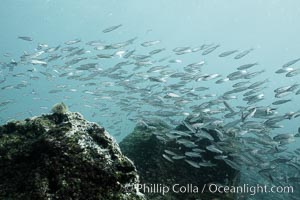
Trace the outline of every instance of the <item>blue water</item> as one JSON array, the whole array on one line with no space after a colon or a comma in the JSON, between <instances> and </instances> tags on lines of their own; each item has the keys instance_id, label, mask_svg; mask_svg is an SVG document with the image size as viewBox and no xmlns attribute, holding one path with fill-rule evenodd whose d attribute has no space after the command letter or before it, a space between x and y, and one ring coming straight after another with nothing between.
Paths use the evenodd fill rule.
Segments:
<instances>
[{"instance_id":1,"label":"blue water","mask_svg":"<svg viewBox=\"0 0 300 200\"><path fill-rule=\"evenodd\" d=\"M136 36L138 41L134 48L141 53L146 50L138 44L150 40L161 40L159 46L170 50L179 46L191 46L195 47L205 44L218 44L222 45L217 51L206 56L198 54L187 55L183 60L185 64L204 60L209 64L204 67L206 73L212 73L227 74L234 71L239 65L258 61L259 65L256 70L266 69L266 73L255 81L269 78L269 88L264 91L266 97L261 104L270 105L274 100L273 89L278 87L295 83L299 80L299 76L288 78L274 73L286 62L300 57L300 22L300 2L295 0L230 0L226 1L216 0L191 0L187 1L179 0L154 0L150 1L132 0L123 1L119 0L91 0L87 1L81 0L2 0L0 8L0 56L1 62L8 62L12 59L18 60L24 51L32 53L39 43L48 44L51 48L72 39L78 38L85 42L93 40L101 40L110 43L125 41ZM135 122L130 119L130 113L120 112L120 108L109 101L104 100L98 101L86 94L79 92L68 92L49 95L48 91L59 84L64 84L63 80L53 78L48 80L42 74L34 74L42 79L28 81L28 86L20 89L13 89L1 90L0 102L9 99L13 100L12 104L8 105L0 115L1 124L13 119L21 119L50 112L51 106L55 103L62 101L69 105L71 111L80 111L88 120L100 123L120 141L134 128ZM241 60L234 60L231 56L218 59L217 54L230 50L245 50L253 47L254 51ZM293 102L282 105L278 110L282 113L300 110L300 96L292 96ZM284 121L285 128L274 132L296 133L299 126L299 118L291 121ZM6 83L0 86L20 84L25 77L11 78L2 70L0 74L0 79L8 77ZM225 82L221 88L213 82L206 83L216 95L221 95L226 88L230 88L230 84ZM119 24L123 24L119 29L108 34L103 34L102 30L108 27ZM68 89L84 90L79 83L75 81L69 81ZM104 68L116 64L115 60L107 60L99 65ZM9 75L26 71L26 65L20 65ZM33 42L21 41L17 36L29 36L33 38ZM182 65L173 64L173 70L179 70ZM203 83L193 82L190 86L195 87ZM110 109L98 113L101 109L106 107ZM1 56L6 53L10 53L11 57ZM49 65L47 69L53 73L50 67L57 68ZM239 104L242 100L237 100L235 104ZM99 79L98 85L103 84ZM168 56L167 52L161 54ZM39 66L33 66L39 70ZM299 145L294 143L290 146Z\"/></svg>"},{"instance_id":2,"label":"blue water","mask_svg":"<svg viewBox=\"0 0 300 200\"><path fill-rule=\"evenodd\" d=\"M25 51L33 51L38 43L44 43L53 46L78 37L84 41L99 40L110 42L123 41L136 36L142 41L158 39L162 41L161 46L169 49L179 46L198 46L204 43L208 44L212 43L221 44L222 51L240 49L254 48L255 50L241 62L233 61L228 58L216 59L216 55L210 54L204 58L211 64L206 70L207 73L217 73L224 74L241 64L256 61L260 63L260 68L267 70L271 77L271 86L276 87L296 82L297 78L281 78L277 80L277 76L272 73L286 62L299 57L299 47L300 39L298 35L300 28L298 21L300 17L300 11L299 2L294 0L285 1L281 0L265 1L260 0L244 1L233 0L225 2L215 1L192 0L188 2L176 0L152 1L119 1L115 0L109 1L91 0L87 2L82 0L74 1L61 1L49 0L45 1L19 0L12 1L2 0L0 10L0 19L1 29L0 36L0 54L11 53L16 60ZM47 100L47 87L55 84L49 82L37 81L32 83L31 88L24 89L22 96L29 94L35 87L43 85L44 89L38 90L46 102L41 105L51 107L52 99ZM24 112L24 105L29 104L34 111L37 102L24 98L22 103L9 108L2 118L7 119L7 115L13 119L16 113ZM123 24L121 29L110 34L103 34L102 29L117 24ZM295 105L300 105L299 98L294 98L292 104L284 104L284 111L295 111ZM34 42L30 43L16 39L17 36L27 35L33 38ZM69 101L80 107L72 110L85 110L79 106L81 98L76 96ZM198 61L202 56L193 55L191 61ZM14 98L15 90L9 94L9 98ZM289 131L295 131L297 127L289 126ZM40 110L38 110L33 114L39 114ZM270 95L269 99L275 99ZM217 86L214 91L218 91Z\"/></svg>"}]
</instances>

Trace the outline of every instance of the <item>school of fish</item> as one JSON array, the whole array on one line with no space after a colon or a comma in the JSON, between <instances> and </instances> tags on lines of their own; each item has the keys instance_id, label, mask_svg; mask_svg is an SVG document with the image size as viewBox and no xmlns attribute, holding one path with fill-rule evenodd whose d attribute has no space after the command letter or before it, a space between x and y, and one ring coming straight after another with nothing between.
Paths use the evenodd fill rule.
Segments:
<instances>
[{"instance_id":1,"label":"school of fish","mask_svg":"<svg viewBox=\"0 0 300 200\"><path fill-rule=\"evenodd\" d=\"M273 81L272 76L285 79L298 76L300 72L300 58L296 58L282 64L269 78L258 62L244 63L243 59L253 52L253 48L241 50L233 50L223 51L221 44L204 44L197 46L182 46L171 49L164 47L161 40L153 40L142 41L135 36L124 41L108 42L97 40L85 42L78 38L66 41L62 44L55 46L40 43L35 49L26 51L18 58L8 53L4 54L1 62L0 81L1 96L0 101L0 113L6 112L25 99L18 99L10 98L6 93L21 93L27 91L23 96L30 99L34 102L39 101L45 102L45 106L40 106L40 111L49 110L48 102L54 99L67 102L71 101L73 93L81 97L71 102L77 102L72 106L82 106L90 109L93 117L99 116L109 118L111 125L106 128L112 132L123 132L123 128L114 131L114 127L125 122L119 115L125 115L127 120L142 124L148 129L152 130L154 135L162 142L175 141L179 149L166 149L162 157L168 162L184 162L197 169L216 166L213 160L220 160L238 171L248 170L256 174L269 183L278 185L291 184L300 185L300 147L290 150L289 146L299 143L300 130L296 126L294 132L286 132L282 122L300 119L300 104L294 101L300 93L300 84L296 81L291 84L272 89L273 96L266 95L265 91L270 89L270 85ZM207 69L212 69L206 56L216 55L214 59L231 59L236 62L236 67L226 70L228 74L221 74L216 67L215 73L206 73ZM147 123L147 118L159 118L175 128L161 131ZM120 24L103 29L102 34L113 34L124 26ZM294 112L281 113L279 107L294 103ZM215 153L214 159L209 160L203 159L201 154L208 151ZM195 54L200 59L193 62L186 62L185 55ZM28 36L20 36L16 39L31 43L35 40ZM43 94L42 82L47 82L51 88ZM204 147L197 145L202 140L208 140L211 145ZM185 126L186 131L176 130L177 125ZM223 93L214 92L214 88L223 88ZM272 104L264 104L265 99L271 100ZM216 135L209 134L212 130ZM2 119L3 124L8 119ZM297 199L290 195L291 199Z\"/></svg>"}]
</instances>

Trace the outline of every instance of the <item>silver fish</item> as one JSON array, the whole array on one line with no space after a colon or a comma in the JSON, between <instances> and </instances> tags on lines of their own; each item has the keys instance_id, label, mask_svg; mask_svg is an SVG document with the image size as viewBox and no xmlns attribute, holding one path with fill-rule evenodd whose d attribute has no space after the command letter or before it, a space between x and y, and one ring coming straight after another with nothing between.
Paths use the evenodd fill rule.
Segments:
<instances>
[{"instance_id":1,"label":"silver fish","mask_svg":"<svg viewBox=\"0 0 300 200\"><path fill-rule=\"evenodd\" d=\"M65 42L66 45L71 45L81 42L81 40L79 39L73 39L75 40L70 40Z\"/></svg>"},{"instance_id":2,"label":"silver fish","mask_svg":"<svg viewBox=\"0 0 300 200\"><path fill-rule=\"evenodd\" d=\"M34 40L30 37L26 36L18 36L18 40L19 39L26 41L32 41Z\"/></svg>"},{"instance_id":3,"label":"silver fish","mask_svg":"<svg viewBox=\"0 0 300 200\"><path fill-rule=\"evenodd\" d=\"M232 118L237 115L239 114L239 112L235 112L233 113L231 112L224 115L225 118Z\"/></svg>"},{"instance_id":4,"label":"silver fish","mask_svg":"<svg viewBox=\"0 0 300 200\"><path fill-rule=\"evenodd\" d=\"M90 41L86 43L87 45L94 46L100 46L104 44L104 42L100 40L93 40L95 41Z\"/></svg>"},{"instance_id":5,"label":"silver fish","mask_svg":"<svg viewBox=\"0 0 300 200\"><path fill-rule=\"evenodd\" d=\"M250 109L249 109L248 113L244 115L243 111L242 114L242 121L246 121L245 120L250 118L254 116L256 112L257 109L255 107Z\"/></svg>"},{"instance_id":6,"label":"silver fish","mask_svg":"<svg viewBox=\"0 0 300 200\"><path fill-rule=\"evenodd\" d=\"M141 46L146 47L152 46L160 43L162 41L158 40L154 40L152 41L147 41L142 43Z\"/></svg>"},{"instance_id":7,"label":"silver fish","mask_svg":"<svg viewBox=\"0 0 300 200\"><path fill-rule=\"evenodd\" d=\"M198 62L192 63L188 65L187 66L187 67L192 68L196 68L204 65L206 63L204 61L200 61Z\"/></svg>"},{"instance_id":8,"label":"silver fish","mask_svg":"<svg viewBox=\"0 0 300 200\"><path fill-rule=\"evenodd\" d=\"M66 62L64 63L67 65L73 65L78 63L83 60L86 60L88 58L84 57L77 57L73 59Z\"/></svg>"},{"instance_id":9,"label":"silver fish","mask_svg":"<svg viewBox=\"0 0 300 200\"><path fill-rule=\"evenodd\" d=\"M298 83L292 85L285 91L288 91L293 92L299 88L300 84L296 84Z\"/></svg>"},{"instance_id":10,"label":"silver fish","mask_svg":"<svg viewBox=\"0 0 300 200\"><path fill-rule=\"evenodd\" d=\"M248 73L243 77L246 79L251 79L265 72L265 70L260 70L262 71L257 71L249 73Z\"/></svg>"},{"instance_id":11,"label":"silver fish","mask_svg":"<svg viewBox=\"0 0 300 200\"><path fill-rule=\"evenodd\" d=\"M254 49L251 48L251 49L246 50L240 53L233 58L236 59L240 59L245 56L249 54L250 52L254 50Z\"/></svg>"},{"instance_id":12,"label":"silver fish","mask_svg":"<svg viewBox=\"0 0 300 200\"><path fill-rule=\"evenodd\" d=\"M70 52L75 50L79 48L79 47L66 46L66 47L59 49L63 52Z\"/></svg>"},{"instance_id":13,"label":"silver fish","mask_svg":"<svg viewBox=\"0 0 300 200\"><path fill-rule=\"evenodd\" d=\"M207 87L198 87L194 89L196 90L194 91L202 91L209 90L209 88Z\"/></svg>"},{"instance_id":14,"label":"silver fish","mask_svg":"<svg viewBox=\"0 0 300 200\"><path fill-rule=\"evenodd\" d=\"M197 158L201 158L202 157L199 153L195 152L185 152L185 156L190 157Z\"/></svg>"},{"instance_id":15,"label":"silver fish","mask_svg":"<svg viewBox=\"0 0 300 200\"><path fill-rule=\"evenodd\" d=\"M230 51L227 51L220 54L219 57L225 57L233 54L237 52L239 50L234 50Z\"/></svg>"},{"instance_id":16,"label":"silver fish","mask_svg":"<svg viewBox=\"0 0 300 200\"><path fill-rule=\"evenodd\" d=\"M147 69L147 73L155 72L159 72L169 67L168 65L164 66L157 66L151 67L148 71ZM172 76L171 74L170 78Z\"/></svg>"},{"instance_id":17,"label":"silver fish","mask_svg":"<svg viewBox=\"0 0 300 200\"><path fill-rule=\"evenodd\" d=\"M283 92L275 94L276 99L277 98L281 98L289 95L293 93L289 91L285 91L287 92Z\"/></svg>"},{"instance_id":18,"label":"silver fish","mask_svg":"<svg viewBox=\"0 0 300 200\"><path fill-rule=\"evenodd\" d=\"M31 64L36 65L38 65L47 66L47 62L39 60L31 60Z\"/></svg>"},{"instance_id":19,"label":"silver fish","mask_svg":"<svg viewBox=\"0 0 300 200\"><path fill-rule=\"evenodd\" d=\"M164 97L165 98L179 98L180 96L180 95L170 92L171 93L167 93Z\"/></svg>"},{"instance_id":20,"label":"silver fish","mask_svg":"<svg viewBox=\"0 0 300 200\"><path fill-rule=\"evenodd\" d=\"M191 134L190 134L186 132L174 130L169 133L174 134L181 136L190 137L191 137Z\"/></svg>"},{"instance_id":21,"label":"silver fish","mask_svg":"<svg viewBox=\"0 0 300 200\"><path fill-rule=\"evenodd\" d=\"M282 66L282 68L286 68L298 62L299 60L300 62L300 58L299 58L292 60L286 63Z\"/></svg>"},{"instance_id":22,"label":"silver fish","mask_svg":"<svg viewBox=\"0 0 300 200\"><path fill-rule=\"evenodd\" d=\"M163 158L172 163L174 162L170 157L165 154L162 154Z\"/></svg>"},{"instance_id":23,"label":"silver fish","mask_svg":"<svg viewBox=\"0 0 300 200\"><path fill-rule=\"evenodd\" d=\"M235 80L239 79L244 78L245 75L247 75L247 71L245 70L241 70L234 72L226 76L231 80Z\"/></svg>"},{"instance_id":24,"label":"silver fish","mask_svg":"<svg viewBox=\"0 0 300 200\"><path fill-rule=\"evenodd\" d=\"M296 69L294 69L288 72L285 76L288 77L293 77L299 74L300 74L300 68Z\"/></svg>"},{"instance_id":25,"label":"silver fish","mask_svg":"<svg viewBox=\"0 0 300 200\"><path fill-rule=\"evenodd\" d=\"M190 165L195 168L200 168L200 167L197 162L185 159L185 163L186 162Z\"/></svg>"},{"instance_id":26,"label":"silver fish","mask_svg":"<svg viewBox=\"0 0 300 200\"><path fill-rule=\"evenodd\" d=\"M290 67L285 67L287 68L282 68L274 72L278 74L285 73L289 72L294 70L294 69Z\"/></svg>"},{"instance_id":27,"label":"silver fish","mask_svg":"<svg viewBox=\"0 0 300 200\"><path fill-rule=\"evenodd\" d=\"M287 99L285 100L278 100L272 103L274 105L279 105L292 101L291 99Z\"/></svg>"},{"instance_id":28,"label":"silver fish","mask_svg":"<svg viewBox=\"0 0 300 200\"><path fill-rule=\"evenodd\" d=\"M253 89L264 84L265 83L269 82L269 79L264 79L266 80L256 82L248 86L248 89Z\"/></svg>"},{"instance_id":29,"label":"silver fish","mask_svg":"<svg viewBox=\"0 0 300 200\"><path fill-rule=\"evenodd\" d=\"M204 153L205 151L205 150L197 148L193 148L192 151L200 153Z\"/></svg>"},{"instance_id":30,"label":"silver fish","mask_svg":"<svg viewBox=\"0 0 300 200\"><path fill-rule=\"evenodd\" d=\"M177 156L177 154L169 150L164 150L164 152L168 154L173 156Z\"/></svg>"},{"instance_id":31,"label":"silver fish","mask_svg":"<svg viewBox=\"0 0 300 200\"><path fill-rule=\"evenodd\" d=\"M176 156L172 156L173 161L174 160L178 160L186 158L187 157L183 156L178 155Z\"/></svg>"},{"instance_id":32,"label":"silver fish","mask_svg":"<svg viewBox=\"0 0 300 200\"><path fill-rule=\"evenodd\" d=\"M51 90L47 93L51 93L52 94L62 92L64 90L58 89L55 89Z\"/></svg>"},{"instance_id":33,"label":"silver fish","mask_svg":"<svg viewBox=\"0 0 300 200\"><path fill-rule=\"evenodd\" d=\"M223 101L223 102L226 107L231 113L235 113L235 112L232 108L228 103L227 101Z\"/></svg>"},{"instance_id":34,"label":"silver fish","mask_svg":"<svg viewBox=\"0 0 300 200\"><path fill-rule=\"evenodd\" d=\"M147 78L149 79L149 80L153 82L162 82L160 83L166 82L166 79L164 78L160 78L151 76Z\"/></svg>"},{"instance_id":35,"label":"silver fish","mask_svg":"<svg viewBox=\"0 0 300 200\"><path fill-rule=\"evenodd\" d=\"M257 61L256 63L252 63L239 66L237 69L239 70L243 70L248 69L254 66L258 65Z\"/></svg>"},{"instance_id":36,"label":"silver fish","mask_svg":"<svg viewBox=\"0 0 300 200\"><path fill-rule=\"evenodd\" d=\"M176 52L176 55L181 55L189 53L192 53L192 49L190 48L187 49L183 51Z\"/></svg>"},{"instance_id":37,"label":"silver fish","mask_svg":"<svg viewBox=\"0 0 300 200\"><path fill-rule=\"evenodd\" d=\"M271 161L271 163L286 163L292 160L292 158L278 157L280 158L277 158Z\"/></svg>"},{"instance_id":38,"label":"silver fish","mask_svg":"<svg viewBox=\"0 0 300 200\"><path fill-rule=\"evenodd\" d=\"M126 59L132 56L135 51L136 50L132 50L130 51L129 51L123 55L123 58L127 58Z\"/></svg>"},{"instance_id":39,"label":"silver fish","mask_svg":"<svg viewBox=\"0 0 300 200\"><path fill-rule=\"evenodd\" d=\"M288 139L293 138L294 138L294 135L293 134L285 133L283 134L279 134L273 137L273 140L278 142L279 141Z\"/></svg>"},{"instance_id":40,"label":"silver fish","mask_svg":"<svg viewBox=\"0 0 300 200\"><path fill-rule=\"evenodd\" d=\"M212 74L204 75L197 79L196 81L200 81L201 80L206 81L214 79L221 76L219 75L221 74L214 73L216 74Z\"/></svg>"},{"instance_id":41,"label":"silver fish","mask_svg":"<svg viewBox=\"0 0 300 200\"><path fill-rule=\"evenodd\" d=\"M104 30L101 31L104 33L108 33L117 29L121 27L123 25L121 24L117 25L115 25L104 29Z\"/></svg>"},{"instance_id":42,"label":"silver fish","mask_svg":"<svg viewBox=\"0 0 300 200\"><path fill-rule=\"evenodd\" d=\"M162 49L157 49L153 50L150 52L148 53L151 55L157 54L161 52L167 50L164 48L160 48Z\"/></svg>"},{"instance_id":43,"label":"silver fish","mask_svg":"<svg viewBox=\"0 0 300 200\"><path fill-rule=\"evenodd\" d=\"M229 81L229 78L223 78L218 80L214 83L219 84Z\"/></svg>"},{"instance_id":44,"label":"silver fish","mask_svg":"<svg viewBox=\"0 0 300 200\"><path fill-rule=\"evenodd\" d=\"M159 135L156 135L156 138L161 141L161 142L166 143L166 139L165 138ZM166 159L167 159L166 157L168 157L169 159L171 159L167 156L165 154L163 154L163 157ZM164 155L165 155L165 156ZM166 156L166 157L165 156Z\"/></svg>"},{"instance_id":45,"label":"silver fish","mask_svg":"<svg viewBox=\"0 0 300 200\"><path fill-rule=\"evenodd\" d=\"M218 165L213 163L212 164L209 160L208 162L202 162L198 163L199 166L204 167L214 167Z\"/></svg>"},{"instance_id":46,"label":"silver fish","mask_svg":"<svg viewBox=\"0 0 300 200\"><path fill-rule=\"evenodd\" d=\"M216 45L214 46L209 48L202 52L202 55L206 55L214 51L219 47L220 47L220 45Z\"/></svg>"},{"instance_id":47,"label":"silver fish","mask_svg":"<svg viewBox=\"0 0 300 200\"><path fill-rule=\"evenodd\" d=\"M226 100L237 99L237 96L229 94L226 95L226 94L222 96L222 99Z\"/></svg>"},{"instance_id":48,"label":"silver fish","mask_svg":"<svg viewBox=\"0 0 300 200\"><path fill-rule=\"evenodd\" d=\"M257 94L259 95L250 96L252 97L248 100L247 104L250 105L251 105L263 100L264 98L264 94Z\"/></svg>"},{"instance_id":49,"label":"silver fish","mask_svg":"<svg viewBox=\"0 0 300 200\"><path fill-rule=\"evenodd\" d=\"M260 98L260 95L262 97L265 95L263 94L258 94L255 92L254 94L248 95L243 98L244 101L251 101L249 100Z\"/></svg>"},{"instance_id":50,"label":"silver fish","mask_svg":"<svg viewBox=\"0 0 300 200\"><path fill-rule=\"evenodd\" d=\"M234 169L238 171L242 170L241 169L241 166L234 162L228 159L224 158L225 159L222 159L225 163Z\"/></svg>"},{"instance_id":51,"label":"silver fish","mask_svg":"<svg viewBox=\"0 0 300 200\"><path fill-rule=\"evenodd\" d=\"M235 83L235 84L231 86L233 87L238 87L245 86L245 85L250 83L250 81L243 81L241 82Z\"/></svg>"},{"instance_id":52,"label":"silver fish","mask_svg":"<svg viewBox=\"0 0 300 200\"><path fill-rule=\"evenodd\" d=\"M98 64L99 63L87 63L89 64L84 64L80 65L80 67L75 68L78 70L86 70L95 69Z\"/></svg>"},{"instance_id":53,"label":"silver fish","mask_svg":"<svg viewBox=\"0 0 300 200\"><path fill-rule=\"evenodd\" d=\"M274 92L276 93L280 93L288 91L288 89L292 87L292 85L287 85L289 86L283 86L275 89Z\"/></svg>"},{"instance_id":54,"label":"silver fish","mask_svg":"<svg viewBox=\"0 0 300 200\"><path fill-rule=\"evenodd\" d=\"M45 51L39 51L35 53L30 55L29 57L32 58L30 59L36 58L45 53Z\"/></svg>"},{"instance_id":55,"label":"silver fish","mask_svg":"<svg viewBox=\"0 0 300 200\"><path fill-rule=\"evenodd\" d=\"M282 121L286 119L286 117L284 116L274 116L276 117L272 117L268 119L263 123L268 126L269 125L275 124Z\"/></svg>"},{"instance_id":56,"label":"silver fish","mask_svg":"<svg viewBox=\"0 0 300 200\"><path fill-rule=\"evenodd\" d=\"M214 145L208 145L210 146L206 146L206 149L210 151L216 153L221 154L224 152L219 149Z\"/></svg>"},{"instance_id":57,"label":"silver fish","mask_svg":"<svg viewBox=\"0 0 300 200\"><path fill-rule=\"evenodd\" d=\"M193 53L194 52L197 52L203 49L200 48L202 47L195 47L191 49Z\"/></svg>"},{"instance_id":58,"label":"silver fish","mask_svg":"<svg viewBox=\"0 0 300 200\"><path fill-rule=\"evenodd\" d=\"M166 132L166 136L171 139L177 139L181 137L180 135L175 135L167 133Z\"/></svg>"},{"instance_id":59,"label":"silver fish","mask_svg":"<svg viewBox=\"0 0 300 200\"><path fill-rule=\"evenodd\" d=\"M175 143L181 144L188 148L193 148L198 146L192 141L184 139L179 139L175 141L177 142Z\"/></svg>"},{"instance_id":60,"label":"silver fish","mask_svg":"<svg viewBox=\"0 0 300 200\"><path fill-rule=\"evenodd\" d=\"M0 102L0 107L6 106L7 105L13 102L12 100L5 100L7 101Z\"/></svg>"},{"instance_id":61,"label":"silver fish","mask_svg":"<svg viewBox=\"0 0 300 200\"><path fill-rule=\"evenodd\" d=\"M105 58L105 59L109 58L113 58L114 54L99 54L98 53L97 58Z\"/></svg>"},{"instance_id":62,"label":"silver fish","mask_svg":"<svg viewBox=\"0 0 300 200\"><path fill-rule=\"evenodd\" d=\"M182 63L182 60L178 59L173 59L169 60L169 63Z\"/></svg>"},{"instance_id":63,"label":"silver fish","mask_svg":"<svg viewBox=\"0 0 300 200\"><path fill-rule=\"evenodd\" d=\"M192 133L196 133L196 129L190 124L186 121L184 119L182 122L186 128L188 128Z\"/></svg>"},{"instance_id":64,"label":"silver fish","mask_svg":"<svg viewBox=\"0 0 300 200\"><path fill-rule=\"evenodd\" d=\"M177 47L172 50L175 52L180 52L185 51L191 48L189 47Z\"/></svg>"},{"instance_id":65,"label":"silver fish","mask_svg":"<svg viewBox=\"0 0 300 200\"><path fill-rule=\"evenodd\" d=\"M211 141L214 141L214 138L210 135L211 134L207 132L203 130L204 131L197 131L199 132L195 133L195 136L201 139L205 138Z\"/></svg>"}]
</instances>

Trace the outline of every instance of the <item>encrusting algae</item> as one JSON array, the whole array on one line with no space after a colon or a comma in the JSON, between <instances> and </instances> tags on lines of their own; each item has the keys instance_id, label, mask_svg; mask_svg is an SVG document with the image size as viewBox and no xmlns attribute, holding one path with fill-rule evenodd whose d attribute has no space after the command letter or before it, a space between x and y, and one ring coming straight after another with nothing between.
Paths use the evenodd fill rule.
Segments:
<instances>
[{"instance_id":1,"label":"encrusting algae","mask_svg":"<svg viewBox=\"0 0 300 200\"><path fill-rule=\"evenodd\" d=\"M62 102L60 103L58 103L53 106L51 110L54 114L66 114L68 111L68 107Z\"/></svg>"}]
</instances>

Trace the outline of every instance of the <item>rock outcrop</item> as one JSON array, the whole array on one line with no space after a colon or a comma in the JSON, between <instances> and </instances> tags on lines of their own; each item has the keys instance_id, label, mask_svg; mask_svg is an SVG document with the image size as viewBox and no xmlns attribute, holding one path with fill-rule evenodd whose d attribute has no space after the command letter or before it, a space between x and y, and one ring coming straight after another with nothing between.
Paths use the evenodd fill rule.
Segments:
<instances>
[{"instance_id":1,"label":"rock outcrop","mask_svg":"<svg viewBox=\"0 0 300 200\"><path fill-rule=\"evenodd\" d=\"M109 200L139 200L144 199L143 195L137 191L136 185L139 180L134 164L125 156L121 152L118 145L102 127L94 123L88 122L78 113L73 113L64 111L24 120L25 121L18 121L10 122L0 127L0 199L32 199L43 200L62 199Z\"/></svg>"},{"instance_id":2,"label":"rock outcrop","mask_svg":"<svg viewBox=\"0 0 300 200\"><path fill-rule=\"evenodd\" d=\"M196 168L186 163L183 159L177 160L166 159L161 155L165 154L164 150L169 149L175 149L177 152L182 151L184 155L184 148L179 146L173 141L169 141L164 139L165 132L170 132L171 128L160 120L150 120L143 124L136 126L133 132L126 137L120 144L122 152L134 162L140 176L140 183L148 186L159 185L167 185L170 189L169 193L162 194L162 192L158 191L141 190L149 200L182 200L180 199L194 200L205 199L203 200L214 199L230 200L235 199L233 194L210 193L207 189L202 192L202 188L206 183L206 187L210 183L229 185L235 185L239 180L239 173L223 162L215 159L213 162L219 164L215 167L206 167ZM202 153L206 160L212 160L215 154L207 152L208 153ZM210 144L206 139L200 145L204 147ZM178 130L185 131L185 127L181 125L176 128ZM176 183L177 184L175 193L172 188ZM210 133L214 138L214 131L208 130ZM178 192L181 185L183 190Z\"/></svg>"}]
</instances>

